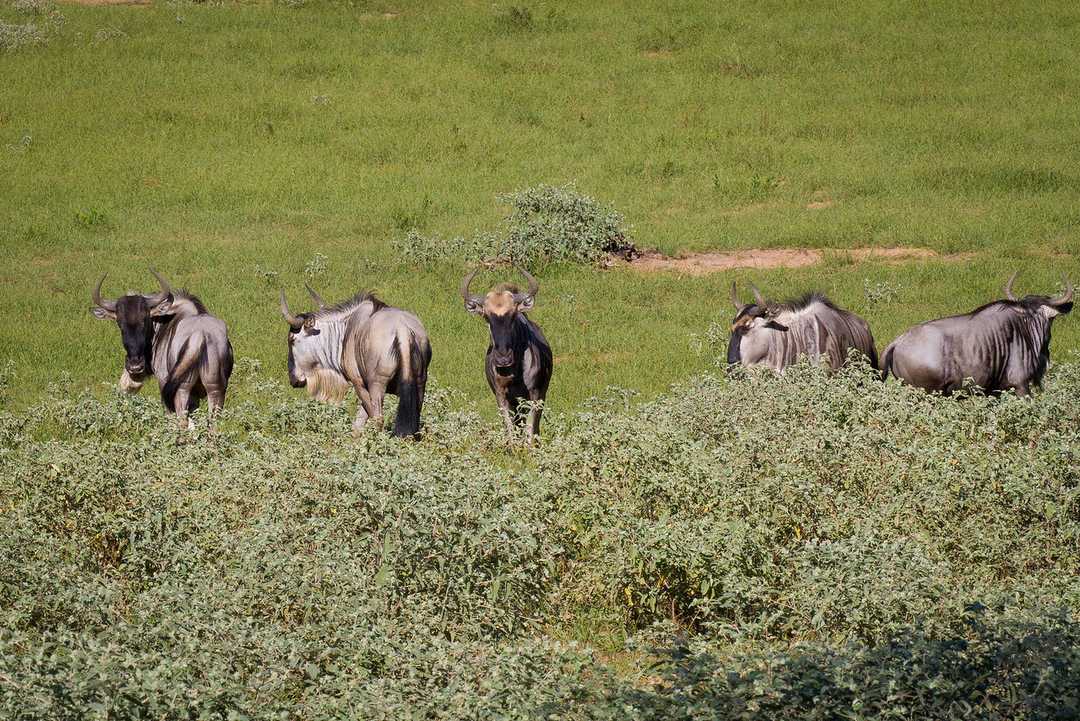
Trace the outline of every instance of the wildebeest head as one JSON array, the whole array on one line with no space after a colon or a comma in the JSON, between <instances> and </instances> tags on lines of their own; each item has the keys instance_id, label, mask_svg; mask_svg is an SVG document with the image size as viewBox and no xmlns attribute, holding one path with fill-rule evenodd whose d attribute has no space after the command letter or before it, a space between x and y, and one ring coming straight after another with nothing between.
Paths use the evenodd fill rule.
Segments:
<instances>
[{"instance_id":1,"label":"wildebeest head","mask_svg":"<svg viewBox=\"0 0 1080 721\"><path fill-rule=\"evenodd\" d=\"M519 315L531 309L540 286L535 278L522 268L518 268L527 281L528 289L523 293L514 285L507 283L500 283L482 297L470 294L469 287L478 270L472 271L463 281L461 291L466 311L482 316L486 321L490 329L491 351L492 363L498 371L507 371L513 368L516 362L513 344L515 328Z\"/></svg>"},{"instance_id":2,"label":"wildebeest head","mask_svg":"<svg viewBox=\"0 0 1080 721\"><path fill-rule=\"evenodd\" d=\"M754 285L749 284L755 299L754 303L744 303L739 300L736 283L732 283L731 296L736 312L731 328L728 352L728 363L736 364L744 361L749 364L758 362L767 353L769 345L769 334L777 332L788 332L788 327L776 320L782 308L765 299Z\"/></svg>"},{"instance_id":3,"label":"wildebeest head","mask_svg":"<svg viewBox=\"0 0 1080 721\"><path fill-rule=\"evenodd\" d=\"M142 379L151 371L151 353L154 330L152 319L167 315L173 302L173 293L167 281L154 270L150 269L160 285L160 292L152 294L129 293L114 300L105 299L101 295L101 288L107 274L103 275L93 291L91 312L97 318L115 320L121 332L122 342L126 353L125 370L121 383L125 390L134 391L141 387Z\"/></svg>"},{"instance_id":4,"label":"wildebeest head","mask_svg":"<svg viewBox=\"0 0 1080 721\"><path fill-rule=\"evenodd\" d=\"M1014 272L1007 282L1004 288L1004 293L1007 300L1029 311L1040 313L1049 319L1068 313L1072 310L1074 290L1073 285L1068 280L1064 278L1065 289L1061 294L1052 297L1039 295L1027 295L1019 299L1014 295L1012 287L1018 272Z\"/></svg>"},{"instance_id":5,"label":"wildebeest head","mask_svg":"<svg viewBox=\"0 0 1080 721\"><path fill-rule=\"evenodd\" d=\"M294 316L288 306L284 289L280 293L280 310L289 327L287 339L288 347L288 372L290 384L294 387L301 388L307 386L308 378L315 375L320 370L319 349L322 340L318 338L321 332L315 325L315 316L311 313L303 313ZM325 304L315 291L308 287L309 292L321 309Z\"/></svg>"}]
</instances>

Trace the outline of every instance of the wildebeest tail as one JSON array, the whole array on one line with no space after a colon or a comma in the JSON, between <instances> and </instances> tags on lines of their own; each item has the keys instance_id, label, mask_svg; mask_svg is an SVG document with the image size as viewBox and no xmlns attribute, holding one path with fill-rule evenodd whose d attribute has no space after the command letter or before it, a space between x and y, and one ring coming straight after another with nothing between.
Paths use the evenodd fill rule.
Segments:
<instances>
[{"instance_id":1,"label":"wildebeest tail","mask_svg":"<svg viewBox=\"0 0 1080 721\"><path fill-rule=\"evenodd\" d=\"M887 379L891 369L892 357L894 350L894 346L890 344L883 353L881 359L880 368L882 381Z\"/></svg>"},{"instance_id":2,"label":"wildebeest tail","mask_svg":"<svg viewBox=\"0 0 1080 721\"><path fill-rule=\"evenodd\" d=\"M419 433L422 399L420 393L419 376L423 371L420 367L423 361L422 351L414 335L409 330L399 330L396 341L400 367L397 387L399 402L393 433L398 437L414 437Z\"/></svg>"},{"instance_id":3,"label":"wildebeest tail","mask_svg":"<svg viewBox=\"0 0 1080 721\"><path fill-rule=\"evenodd\" d=\"M180 384L186 380L200 362L205 350L205 343L201 334L195 333L186 339L178 354L176 365L171 369L167 380L161 389L161 399L168 411L175 413L175 396Z\"/></svg>"}]
</instances>

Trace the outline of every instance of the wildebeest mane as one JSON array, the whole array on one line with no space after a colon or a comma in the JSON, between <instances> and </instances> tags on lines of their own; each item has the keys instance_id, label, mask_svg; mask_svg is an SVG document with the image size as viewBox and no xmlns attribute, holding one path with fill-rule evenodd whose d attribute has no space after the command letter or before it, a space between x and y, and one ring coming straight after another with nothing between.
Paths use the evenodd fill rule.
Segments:
<instances>
[{"instance_id":1,"label":"wildebeest mane","mask_svg":"<svg viewBox=\"0 0 1080 721\"><path fill-rule=\"evenodd\" d=\"M1021 309L1029 311L1034 311L1051 300L1048 296L1027 295L1017 300L1001 299L989 302L976 308L967 315L973 316L985 310L995 307L1004 307Z\"/></svg>"},{"instance_id":2,"label":"wildebeest mane","mask_svg":"<svg viewBox=\"0 0 1080 721\"><path fill-rule=\"evenodd\" d=\"M817 291L812 291L796 299L786 301L778 305L779 309L791 312L797 312L805 309L816 303L820 303L834 310L841 310L824 294Z\"/></svg>"},{"instance_id":3,"label":"wildebeest mane","mask_svg":"<svg viewBox=\"0 0 1080 721\"><path fill-rule=\"evenodd\" d=\"M752 304L739 313L739 317L747 314L754 315L762 315L764 311L781 312L797 312L805 309L816 303L820 303L833 310L841 310L823 293L816 291L811 291L795 299L790 299L783 302L768 302L767 306L763 307Z\"/></svg>"},{"instance_id":4,"label":"wildebeest mane","mask_svg":"<svg viewBox=\"0 0 1080 721\"><path fill-rule=\"evenodd\" d=\"M209 313L208 309L198 297L184 289L177 291L173 291L175 297L183 298L188 300L193 304L200 315Z\"/></svg>"},{"instance_id":5,"label":"wildebeest mane","mask_svg":"<svg viewBox=\"0 0 1080 721\"><path fill-rule=\"evenodd\" d=\"M381 309L387 307L387 304L377 298L373 291L365 290L361 290L351 298L304 315L318 319L332 314L343 313L353 310L366 301L372 302L373 307L373 313L377 312Z\"/></svg>"}]
</instances>

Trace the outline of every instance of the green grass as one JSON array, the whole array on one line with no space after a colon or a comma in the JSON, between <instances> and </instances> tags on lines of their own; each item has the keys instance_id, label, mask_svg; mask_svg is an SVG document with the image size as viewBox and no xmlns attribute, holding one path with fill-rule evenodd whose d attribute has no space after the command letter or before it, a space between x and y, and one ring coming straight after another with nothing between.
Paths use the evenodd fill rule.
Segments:
<instances>
[{"instance_id":1,"label":"green grass","mask_svg":"<svg viewBox=\"0 0 1080 721\"><path fill-rule=\"evenodd\" d=\"M0 230L6 262L0 270L0 355L16 362L19 402L31 401L61 371L87 386L114 382L121 366L117 330L89 316L89 290L107 269L106 294L152 287L149 264L200 295L228 323L236 351L284 375L284 333L274 298L281 284L301 306L305 267L317 252L328 256L327 272L313 281L328 299L373 286L390 302L417 311L432 335L435 377L492 407L480 370L486 330L463 311L456 291L464 266L411 269L395 259L389 242L411 228L447 236L496 227L502 214L496 194L538 184L570 182L625 214L638 243L670 253L724 248L906 246L977 253L971 261L894 264L832 262L804 270L740 271L695 278L571 267L546 267L534 318L542 324L559 360L549 402L566 409L614 384L654 394L703 365L689 350L689 335L731 315L726 293L732 279L752 280L776 297L818 287L868 318L881 347L911 323L972 308L996 296L1013 268L1023 291L1051 292L1064 271L1080 281L1080 177L1074 84L1080 68L1080 7L1046 5L853 3L812 12L801 3L525 3L528 12L487 2L402 2L193 5L160 2L150 7L61 7L67 22L46 44L0 54ZM1054 357L1080 347L1076 319L1065 318L1055 327ZM871 307L863 291L865 279L901 286L894 300ZM9 23L28 19L6 4L0 13ZM805 206L824 197L834 204L816 211Z\"/></svg>"}]
</instances>

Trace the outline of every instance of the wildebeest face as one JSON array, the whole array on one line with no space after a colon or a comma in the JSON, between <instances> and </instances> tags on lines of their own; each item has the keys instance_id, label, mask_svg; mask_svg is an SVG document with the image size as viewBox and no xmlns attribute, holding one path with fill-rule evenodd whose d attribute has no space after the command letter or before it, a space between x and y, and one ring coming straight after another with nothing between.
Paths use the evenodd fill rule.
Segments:
<instances>
[{"instance_id":1,"label":"wildebeest face","mask_svg":"<svg viewBox=\"0 0 1080 721\"><path fill-rule=\"evenodd\" d=\"M1021 307L1040 313L1049 320L1061 315L1067 314L1072 310L1073 304L1074 289L1072 283L1064 278L1065 290L1060 294L1053 297L1037 295L1028 295L1018 300L1011 289L1019 272L1014 272L1008 280L1004 288L1004 293L1007 299L1017 304Z\"/></svg>"},{"instance_id":2,"label":"wildebeest face","mask_svg":"<svg viewBox=\"0 0 1080 721\"><path fill-rule=\"evenodd\" d=\"M519 314L530 310L533 306L538 287L536 280L521 268L522 273L529 282L529 289L524 293L520 292L516 286L504 283L497 286L482 298L469 294L469 285L476 271L467 276L462 286L462 294L467 312L482 316L489 325L491 349L491 361L497 372L504 374L510 373L515 365L514 344L514 336Z\"/></svg>"},{"instance_id":3,"label":"wildebeest face","mask_svg":"<svg viewBox=\"0 0 1080 721\"><path fill-rule=\"evenodd\" d=\"M755 286L750 284L755 299L755 303L742 303L739 299L736 285L733 281L731 292L732 302L737 312L732 324L728 352L728 364L756 364L766 357L770 346L771 334L788 331L788 327L776 320L778 313L773 305L767 302Z\"/></svg>"},{"instance_id":4,"label":"wildebeest face","mask_svg":"<svg viewBox=\"0 0 1080 721\"><path fill-rule=\"evenodd\" d=\"M150 371L151 346L154 332L153 318L167 315L173 302L173 295L168 285L161 277L157 276L162 287L159 293L148 295L129 293L113 301L101 298L100 289L106 276L102 276L93 294L94 305L90 310L97 319L114 319L120 329L122 343L125 350L125 372L121 379L122 388L131 391L138 390L142 380Z\"/></svg>"},{"instance_id":5,"label":"wildebeest face","mask_svg":"<svg viewBox=\"0 0 1080 721\"><path fill-rule=\"evenodd\" d=\"M515 324L517 323L519 313L533 308L533 300L531 296L522 296L513 286L496 288L486 295L482 304L469 310L482 316L489 326L493 363L496 369L511 369L515 362L513 345Z\"/></svg>"},{"instance_id":6,"label":"wildebeest face","mask_svg":"<svg viewBox=\"0 0 1080 721\"><path fill-rule=\"evenodd\" d=\"M318 349L321 341L318 337L321 332L315 325L314 318L303 314L301 327L295 329L291 327L288 334L288 371L290 384L294 387L301 388L307 385L308 378L320 369Z\"/></svg>"},{"instance_id":7,"label":"wildebeest face","mask_svg":"<svg viewBox=\"0 0 1080 721\"><path fill-rule=\"evenodd\" d=\"M777 321L774 313L767 308L752 304L743 306L739 311L733 321L728 351L728 362L752 364L757 363L764 359L768 352L772 334L788 331L788 327Z\"/></svg>"},{"instance_id":8,"label":"wildebeest face","mask_svg":"<svg viewBox=\"0 0 1080 721\"><path fill-rule=\"evenodd\" d=\"M1055 302L1055 299L1043 296L1034 297L1029 295L1030 298L1039 302L1039 310L1048 318L1053 318L1062 315L1068 314L1073 308L1073 303L1071 300L1064 302Z\"/></svg>"}]
</instances>

